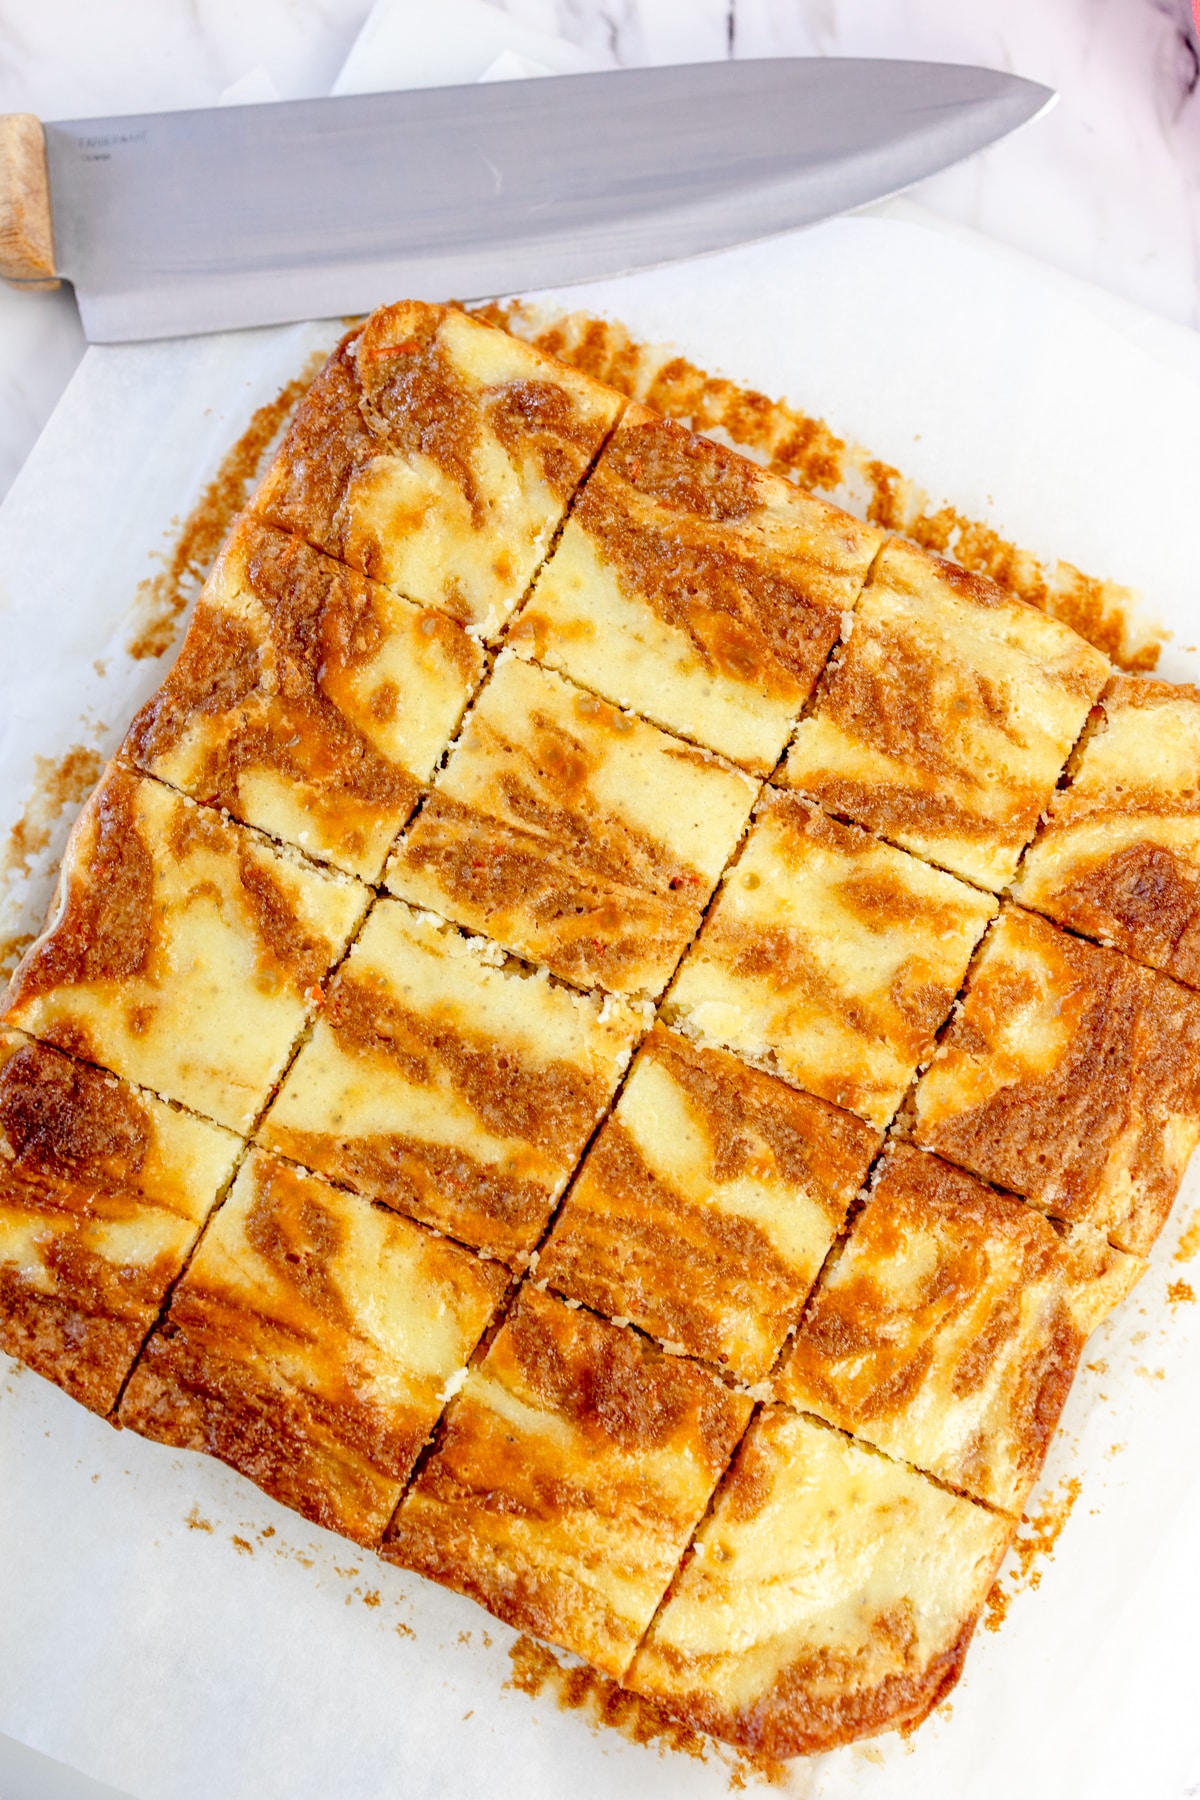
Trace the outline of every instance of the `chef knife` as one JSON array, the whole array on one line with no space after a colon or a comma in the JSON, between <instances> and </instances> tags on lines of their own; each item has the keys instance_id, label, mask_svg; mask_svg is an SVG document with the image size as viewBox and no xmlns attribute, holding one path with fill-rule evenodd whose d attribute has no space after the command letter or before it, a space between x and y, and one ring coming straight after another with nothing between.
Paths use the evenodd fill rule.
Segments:
<instances>
[{"instance_id":1,"label":"chef knife","mask_svg":"<svg viewBox=\"0 0 1200 1800\"><path fill-rule=\"evenodd\" d=\"M981 148L1041 112L1055 96L1035 83L982 68L913 62L812 58L725 62L49 124L25 114L0 118L0 275L34 285L72 282L90 341L128 341L363 312L397 297L470 299L622 273L799 226L891 194Z\"/></svg>"}]
</instances>

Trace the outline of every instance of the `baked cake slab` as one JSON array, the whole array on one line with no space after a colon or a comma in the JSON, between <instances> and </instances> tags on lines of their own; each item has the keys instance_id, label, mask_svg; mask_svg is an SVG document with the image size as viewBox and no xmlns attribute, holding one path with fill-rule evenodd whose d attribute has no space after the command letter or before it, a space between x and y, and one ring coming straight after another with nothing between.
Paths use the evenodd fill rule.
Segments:
<instances>
[{"instance_id":1,"label":"baked cake slab","mask_svg":"<svg viewBox=\"0 0 1200 1800\"><path fill-rule=\"evenodd\" d=\"M693 1362L663 1354L633 1332L602 1321L526 1285L515 1308L451 1405L433 1452L404 1499L382 1549L383 1556L470 1596L509 1624L576 1652L613 1677L622 1677L751 1413L751 1401Z\"/></svg>"},{"instance_id":2,"label":"baked cake slab","mask_svg":"<svg viewBox=\"0 0 1200 1800\"><path fill-rule=\"evenodd\" d=\"M885 534L817 500L722 446L667 421L642 406L630 406L605 448L510 638L514 647L606 697L765 776L773 768L856 599Z\"/></svg>"},{"instance_id":3,"label":"baked cake slab","mask_svg":"<svg viewBox=\"0 0 1200 1800\"><path fill-rule=\"evenodd\" d=\"M1088 1335L1139 1279L1144 1263L1111 1247L1100 1233L1082 1224L1058 1233L1040 1213L925 1152L901 1144L889 1147L869 1201L822 1278L776 1386L779 1397L974 1496L1019 1516L1040 1469Z\"/></svg>"},{"instance_id":4,"label":"baked cake slab","mask_svg":"<svg viewBox=\"0 0 1200 1800\"><path fill-rule=\"evenodd\" d=\"M624 404L614 391L451 307L406 302L381 309L347 337L303 402L252 504L262 518L298 535L411 600L441 608L487 636L495 633L524 594L579 484Z\"/></svg>"},{"instance_id":5,"label":"baked cake slab","mask_svg":"<svg viewBox=\"0 0 1200 1800\"><path fill-rule=\"evenodd\" d=\"M783 780L894 842L985 887L999 892L1010 882L1095 699L1111 673L1107 660L1070 629L995 585L896 538L881 552L855 616L850 638L821 684L811 714L800 723Z\"/></svg>"},{"instance_id":6,"label":"baked cake slab","mask_svg":"<svg viewBox=\"0 0 1200 1800\"><path fill-rule=\"evenodd\" d=\"M701 913L748 819L758 786L749 777L561 679L506 652L469 713L459 741L425 806L402 839L386 873L387 884L397 895L445 915L581 987L602 986L620 994L658 994L700 921Z\"/></svg>"},{"instance_id":7,"label":"baked cake slab","mask_svg":"<svg viewBox=\"0 0 1200 1800\"><path fill-rule=\"evenodd\" d=\"M663 1015L691 1035L765 1062L801 1087L882 1127L887 1124L953 1003L974 947L997 908L994 900L948 874L829 816L800 797L775 795L757 813L745 849L728 875L697 939L671 986Z\"/></svg>"},{"instance_id":8,"label":"baked cake slab","mask_svg":"<svg viewBox=\"0 0 1200 1800\"><path fill-rule=\"evenodd\" d=\"M379 1540L415 1460L508 1284L505 1270L389 1211L254 1150L210 1226L124 1394L119 1421L150 1438L217 1456L304 1517L365 1544Z\"/></svg>"},{"instance_id":9,"label":"baked cake slab","mask_svg":"<svg viewBox=\"0 0 1200 1800\"><path fill-rule=\"evenodd\" d=\"M880 1142L877 1131L719 1050L704 1049L657 1025L646 1041L615 1108L589 1151L537 1266L538 1280L612 1318L631 1321L662 1342L724 1366L751 1384L766 1376L790 1326L794 1323Z\"/></svg>"},{"instance_id":10,"label":"baked cake slab","mask_svg":"<svg viewBox=\"0 0 1200 1800\"><path fill-rule=\"evenodd\" d=\"M1082 941L1028 912L1007 904L981 950L957 1014L913 1097L912 1133L917 1142L1065 1220L1091 1223L1124 1250L1145 1256L1159 1235L1200 1132L1200 996L1113 951Z\"/></svg>"},{"instance_id":11,"label":"baked cake slab","mask_svg":"<svg viewBox=\"0 0 1200 1800\"><path fill-rule=\"evenodd\" d=\"M48 923L12 977L4 1021L238 1130L247 1130L268 1098L331 968L340 956L372 896L360 883L318 868L161 784L112 764L72 829Z\"/></svg>"},{"instance_id":12,"label":"baked cake slab","mask_svg":"<svg viewBox=\"0 0 1200 1800\"><path fill-rule=\"evenodd\" d=\"M1013 896L1073 930L1102 941L1194 987L1200 987L1200 688L1122 676L1115 678L1102 696L1095 725L1086 735L1071 769L1069 784L1055 795L1045 827L1027 854Z\"/></svg>"},{"instance_id":13,"label":"baked cake slab","mask_svg":"<svg viewBox=\"0 0 1200 1800\"><path fill-rule=\"evenodd\" d=\"M261 1142L490 1253L511 1261L529 1257L645 1026L641 1011L612 999L603 1004L506 962L496 948L392 899L378 903L334 982L312 1037L302 1048L260 1130Z\"/></svg>"},{"instance_id":14,"label":"baked cake slab","mask_svg":"<svg viewBox=\"0 0 1200 1800\"><path fill-rule=\"evenodd\" d=\"M135 718L122 752L130 761L188 793L366 880L378 879L392 841L409 818L483 671L483 652L461 627L436 609L418 607L353 573L306 544L247 515L237 525L201 594L178 659L160 690Z\"/></svg>"},{"instance_id":15,"label":"baked cake slab","mask_svg":"<svg viewBox=\"0 0 1200 1800\"><path fill-rule=\"evenodd\" d=\"M99 1414L109 1412L204 1221L232 1171L241 1141L219 1127L172 1107L119 1079L14 1032L0 1031L0 1346Z\"/></svg>"},{"instance_id":16,"label":"baked cake slab","mask_svg":"<svg viewBox=\"0 0 1200 1800\"><path fill-rule=\"evenodd\" d=\"M693 1726L774 1758L816 1753L876 1731L918 1724L955 1684L978 1616L1013 1531L1013 1521L945 1490L904 1465L856 1444L838 1432L774 1406L756 1416L691 1554L626 1678L626 1685L660 1700Z\"/></svg>"}]
</instances>

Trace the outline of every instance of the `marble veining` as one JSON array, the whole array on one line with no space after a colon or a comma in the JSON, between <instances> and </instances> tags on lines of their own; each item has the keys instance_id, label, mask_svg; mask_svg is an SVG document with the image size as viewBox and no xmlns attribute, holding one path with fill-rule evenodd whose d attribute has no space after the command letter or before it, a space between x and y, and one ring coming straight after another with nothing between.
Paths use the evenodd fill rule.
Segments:
<instances>
[{"instance_id":1,"label":"marble veining","mask_svg":"<svg viewBox=\"0 0 1200 1800\"><path fill-rule=\"evenodd\" d=\"M1034 128L923 184L916 194L923 204L1171 318L1200 328L1200 50L1188 0L874 0L867 7L855 0L497 0L515 20L572 42L599 65L631 66L679 61L782 55L876 55L980 62L1023 73L1059 88L1061 104ZM0 0L0 110L68 117L327 93L371 8L367 0L204 0L125 0L98 8L88 0ZM0 494L6 491L83 351L71 295L31 296L0 288Z\"/></svg>"}]
</instances>

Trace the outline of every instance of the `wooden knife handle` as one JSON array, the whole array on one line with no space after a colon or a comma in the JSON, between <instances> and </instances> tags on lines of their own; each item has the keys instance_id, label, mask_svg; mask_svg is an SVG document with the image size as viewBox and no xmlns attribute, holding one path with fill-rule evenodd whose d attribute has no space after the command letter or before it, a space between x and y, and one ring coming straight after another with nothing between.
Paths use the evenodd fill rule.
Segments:
<instances>
[{"instance_id":1,"label":"wooden knife handle","mask_svg":"<svg viewBox=\"0 0 1200 1800\"><path fill-rule=\"evenodd\" d=\"M0 115L0 277L9 282L35 288L56 288L61 284L56 280L50 196L44 134L41 122L31 114Z\"/></svg>"}]
</instances>

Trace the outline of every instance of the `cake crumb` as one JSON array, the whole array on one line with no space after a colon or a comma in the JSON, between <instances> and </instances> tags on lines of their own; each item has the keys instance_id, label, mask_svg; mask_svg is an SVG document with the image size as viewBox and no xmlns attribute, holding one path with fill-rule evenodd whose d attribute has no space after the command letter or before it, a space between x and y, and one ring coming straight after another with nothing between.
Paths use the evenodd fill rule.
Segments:
<instances>
[{"instance_id":1,"label":"cake crumb","mask_svg":"<svg viewBox=\"0 0 1200 1800\"><path fill-rule=\"evenodd\" d=\"M763 1785L781 1785L787 1778L787 1764L764 1755L730 1750L674 1717L657 1701L631 1692L590 1666L564 1663L549 1647L521 1635L508 1651L513 1673L504 1686L534 1698L547 1694L564 1711L584 1711L595 1734L603 1728L612 1729L632 1743L656 1748L661 1756L670 1750L706 1763L714 1757L728 1766L730 1790L742 1791L750 1778Z\"/></svg>"}]
</instances>

